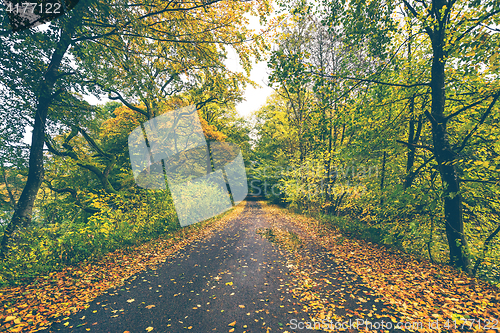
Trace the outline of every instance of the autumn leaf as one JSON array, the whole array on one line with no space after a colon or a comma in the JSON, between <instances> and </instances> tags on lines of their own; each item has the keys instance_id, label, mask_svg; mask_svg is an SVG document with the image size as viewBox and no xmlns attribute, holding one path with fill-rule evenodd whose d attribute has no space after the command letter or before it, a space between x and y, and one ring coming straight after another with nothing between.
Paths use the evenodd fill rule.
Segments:
<instances>
[{"instance_id":1,"label":"autumn leaf","mask_svg":"<svg viewBox=\"0 0 500 333\"><path fill-rule=\"evenodd\" d=\"M62 318L66 317L65 313L80 310L86 309L89 302L113 287L121 285L124 279L133 276L148 266L153 266L164 261L167 257L194 241L212 234L220 230L234 217L243 211L245 205L240 205L221 218L207 223L201 228L182 229L173 233L173 237L169 239L157 239L152 242L146 243L126 251L118 250L105 256L99 263L82 265L77 272L73 271L71 266L59 272L54 272L38 278L31 284L26 285L22 288L16 287L3 288L0 294L0 304L8 299L11 304L9 308L0 308L0 316L1 328L18 318L11 313L23 313L21 331L35 331L49 325L47 319L57 314ZM61 290L67 290L61 297L56 299L52 295L59 294ZM37 309L37 315L32 317L27 316L33 309ZM155 256L144 256L143 253L155 253ZM52 279L62 282L59 284L52 283ZM80 279L82 275L87 276L85 280ZM7 314L6 309L13 310ZM136 300L127 300L131 303ZM24 306L29 302L29 307ZM93 314L98 312L94 309Z\"/></svg>"}]
</instances>

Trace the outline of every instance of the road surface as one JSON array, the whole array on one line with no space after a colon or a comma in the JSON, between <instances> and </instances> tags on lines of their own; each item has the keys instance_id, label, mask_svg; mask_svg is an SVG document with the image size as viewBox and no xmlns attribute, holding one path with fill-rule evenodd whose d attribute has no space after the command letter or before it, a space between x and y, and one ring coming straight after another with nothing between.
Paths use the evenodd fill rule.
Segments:
<instances>
[{"instance_id":1,"label":"road surface","mask_svg":"<svg viewBox=\"0 0 500 333\"><path fill-rule=\"evenodd\" d=\"M124 285L110 290L93 301L89 308L53 325L46 332L109 332L113 333L134 332L195 332L199 333L216 332L295 332L308 330L296 330L302 322L309 321L308 312L303 311L303 305L293 295L291 288L298 285L293 279L294 271L301 268L289 264L290 255L257 233L257 229L270 227L272 222L265 214L259 202L248 201L243 212L229 222L224 229L208 238L192 243L169 258L155 270L149 269L126 280ZM358 299L367 295L369 291L356 276L335 265L333 256L306 240L304 262L315 281L329 281L315 286L324 301L338 304L341 314L360 308ZM361 303L367 309L373 308L380 313L383 306L372 299ZM287 222L285 218L281 223L286 226ZM290 224L290 231L295 227Z\"/></svg>"}]
</instances>

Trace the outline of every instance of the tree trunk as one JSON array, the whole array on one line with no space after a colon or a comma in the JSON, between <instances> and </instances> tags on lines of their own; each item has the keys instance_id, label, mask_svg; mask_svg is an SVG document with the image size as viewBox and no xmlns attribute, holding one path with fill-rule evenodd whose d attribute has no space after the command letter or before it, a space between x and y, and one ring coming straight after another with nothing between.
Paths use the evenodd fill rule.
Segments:
<instances>
[{"instance_id":1,"label":"tree trunk","mask_svg":"<svg viewBox=\"0 0 500 333\"><path fill-rule=\"evenodd\" d=\"M382 192L384 188L385 172L386 162L386 151L384 151L383 156L382 166L381 177L380 189L381 191ZM383 205L384 201L383 199L383 195L381 195L380 204L381 205Z\"/></svg>"},{"instance_id":2,"label":"tree trunk","mask_svg":"<svg viewBox=\"0 0 500 333\"><path fill-rule=\"evenodd\" d=\"M432 130L434 150L434 154L438 163L438 167L444 190L444 204L446 231L450 252L450 264L461 268L470 274L470 265L468 255L468 248L464 233L461 197L459 181L454 164L456 158L456 154L452 149L448 139L446 119L444 115L445 103L445 64L444 41L445 34L444 23L447 18L442 18L430 36L432 41L433 57L431 76L431 94L432 98L431 115L427 114L432 124ZM442 1L433 1L433 10L438 12L442 10L445 3Z\"/></svg>"},{"instance_id":3,"label":"tree trunk","mask_svg":"<svg viewBox=\"0 0 500 333\"><path fill-rule=\"evenodd\" d=\"M35 120L32 135L32 140L30 149L29 166L27 181L18 202L12 218L5 231L0 244L0 259L4 259L8 251L8 243L16 229L21 226L28 227L31 221L31 215L36 197L44 177L43 158L43 150L45 138L45 124L49 107L54 97L53 89L57 80L58 69L64 56L71 42L71 32L64 28L61 32L61 38L57 44L48 67L39 84L37 98L37 105L35 115Z\"/></svg>"},{"instance_id":4,"label":"tree trunk","mask_svg":"<svg viewBox=\"0 0 500 333\"><path fill-rule=\"evenodd\" d=\"M409 129L408 146L409 150L407 159L406 174L404 184L404 189L410 188L417 173L412 171L415 160L416 150L413 145L417 143L419 139L422 128L423 122L422 115L420 115L418 119L418 123L416 133L414 130L415 121L412 115L412 119L410 120ZM414 104L412 99L412 109Z\"/></svg>"},{"instance_id":5,"label":"tree trunk","mask_svg":"<svg viewBox=\"0 0 500 333\"><path fill-rule=\"evenodd\" d=\"M326 184L325 189L325 201L330 202L332 198L332 181L331 177L332 155L332 149L334 145L333 139L334 141L336 138L336 126L333 126L333 113L331 109L330 112L329 124L328 135L329 133L328 140L328 156L325 160L326 168L326 177L323 178Z\"/></svg>"}]
</instances>

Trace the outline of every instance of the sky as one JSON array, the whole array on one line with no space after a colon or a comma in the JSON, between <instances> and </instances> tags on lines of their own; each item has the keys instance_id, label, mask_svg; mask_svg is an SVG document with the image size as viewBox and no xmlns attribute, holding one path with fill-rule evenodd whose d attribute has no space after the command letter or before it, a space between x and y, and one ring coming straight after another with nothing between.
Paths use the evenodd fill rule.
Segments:
<instances>
[{"instance_id":1,"label":"sky","mask_svg":"<svg viewBox=\"0 0 500 333\"><path fill-rule=\"evenodd\" d=\"M244 95L245 100L237 105L236 109L239 114L245 118L250 116L253 111L256 111L265 104L267 98L273 93L273 89L267 86L268 74L267 61L260 61L252 66L252 70L249 78L261 87L254 88L247 85ZM234 49L228 49L228 56L226 61L226 65L229 70L234 71L243 72L243 68L239 63L238 57ZM86 96L85 100L93 105L99 104L103 104L109 101L106 97L102 96L101 101L94 96Z\"/></svg>"},{"instance_id":2,"label":"sky","mask_svg":"<svg viewBox=\"0 0 500 333\"><path fill-rule=\"evenodd\" d=\"M256 111L265 104L267 98L273 93L273 89L267 86L268 74L267 61L261 61L253 64L249 78L261 87L254 88L247 85L244 95L245 100L242 102L236 105L237 112L242 116L246 118L250 116L252 112ZM226 48L228 55L225 64L229 70L237 72L244 72L242 67L239 63L239 60L237 54L233 48ZM109 100L103 96L100 100L93 96L86 96L84 99L93 105L106 103ZM262 28L257 17L249 17L249 27L257 31L258 31Z\"/></svg>"},{"instance_id":3,"label":"sky","mask_svg":"<svg viewBox=\"0 0 500 333\"><path fill-rule=\"evenodd\" d=\"M269 74L267 66L267 61L262 61L252 65L252 70L249 78L261 87L254 88L250 86L247 86L244 94L245 101L242 102L236 105L236 109L239 114L245 118L250 116L253 111L256 111L265 104L267 98L273 93L273 89L267 86L268 78ZM228 58L226 62L227 67L232 71L238 71L243 72L242 68L239 64L237 56L235 51L231 49L228 53Z\"/></svg>"},{"instance_id":4,"label":"sky","mask_svg":"<svg viewBox=\"0 0 500 333\"><path fill-rule=\"evenodd\" d=\"M250 75L250 79L259 85L261 87L254 88L247 85L244 95L245 100L242 102L236 105L236 109L239 114L245 118L250 116L252 112L259 110L265 103L268 97L273 93L273 89L267 86L269 71L267 65L267 61L260 61L253 65ZM226 61L226 65L229 70L243 72L243 69L239 63L237 55L234 49L227 48L228 56ZM264 28L264 27L259 24L259 18L251 16L249 17L249 28L259 31Z\"/></svg>"},{"instance_id":5,"label":"sky","mask_svg":"<svg viewBox=\"0 0 500 333\"><path fill-rule=\"evenodd\" d=\"M261 61L253 64L249 78L260 86L255 88L247 85L244 95L244 101L236 105L236 109L239 115L246 118L249 118L253 112L259 110L265 103L268 97L273 93L273 89L267 86L268 74L267 61ZM227 58L225 62L228 69L232 71L244 72L242 67L239 63L239 60L236 52L231 48L227 48L228 54ZM110 100L105 96L101 96L101 100L92 95L88 95L83 98L92 105L103 104ZM249 17L249 27L257 31L258 31L262 28L257 17ZM23 141L29 145L31 142L31 135L32 128L28 126L25 132ZM43 25L39 27L43 30Z\"/></svg>"}]
</instances>

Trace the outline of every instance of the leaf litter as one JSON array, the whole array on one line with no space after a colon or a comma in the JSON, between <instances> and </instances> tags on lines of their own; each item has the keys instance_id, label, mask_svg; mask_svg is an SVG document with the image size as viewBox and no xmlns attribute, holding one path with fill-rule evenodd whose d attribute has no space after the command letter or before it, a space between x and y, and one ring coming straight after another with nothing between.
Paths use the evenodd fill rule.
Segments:
<instances>
[{"instance_id":1,"label":"leaf litter","mask_svg":"<svg viewBox=\"0 0 500 333\"><path fill-rule=\"evenodd\" d=\"M378 321L382 318L397 322L421 322L425 324L418 332L441 332L485 331L485 319L493 323L500 319L500 294L498 288L476 278L471 277L446 265L434 264L427 260L413 257L405 253L369 242L343 237L338 230L326 226L315 219L298 214L294 214L277 206L264 205L267 218L273 221L272 231L266 230L260 232L266 239L270 234L281 247L290 250L290 235L299 235L302 245L292 249L293 256L288 265L294 268L294 287L291 291L302 306L304 312L308 312L311 321L329 320L336 322L361 318L372 321ZM437 329L428 327L427 323L437 321L439 325ZM483 322L482 326L477 325L479 318Z\"/></svg>"},{"instance_id":2,"label":"leaf litter","mask_svg":"<svg viewBox=\"0 0 500 333\"><path fill-rule=\"evenodd\" d=\"M155 239L129 250L118 250L108 254L100 262L83 264L76 267L67 267L58 272L53 272L37 278L31 283L24 285L0 289L0 332L35 332L49 327L52 322L59 321L81 310L88 308L90 302L110 288L122 285L124 281L147 268L155 269L158 265L165 261L167 257L197 240L205 238L223 229L229 220L243 211L244 205L239 205L219 218L206 221L191 228L183 228L170 235L173 237Z\"/></svg>"}]
</instances>

